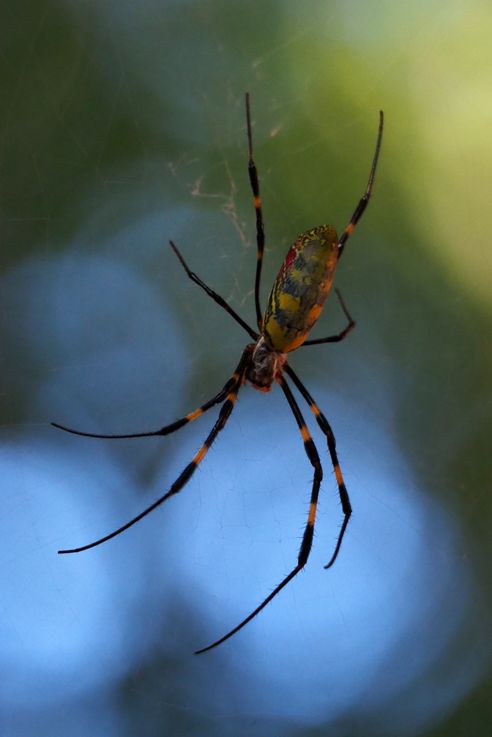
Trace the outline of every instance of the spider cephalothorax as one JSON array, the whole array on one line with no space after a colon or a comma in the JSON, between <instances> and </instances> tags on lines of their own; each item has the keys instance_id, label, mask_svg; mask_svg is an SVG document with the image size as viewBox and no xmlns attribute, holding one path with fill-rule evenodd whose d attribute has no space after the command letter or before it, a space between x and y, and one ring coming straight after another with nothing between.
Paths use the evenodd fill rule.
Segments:
<instances>
[{"instance_id":1,"label":"spider cephalothorax","mask_svg":"<svg viewBox=\"0 0 492 737\"><path fill-rule=\"evenodd\" d=\"M286 360L286 354L278 352L271 348L263 336L258 339L257 344L252 344L252 355L246 373L246 377L255 389L265 392L269 392L274 382L281 374L282 368Z\"/></svg>"},{"instance_id":2,"label":"spider cephalothorax","mask_svg":"<svg viewBox=\"0 0 492 737\"><path fill-rule=\"evenodd\" d=\"M258 332L250 327L220 296L191 271L175 245L171 245L187 274L246 331L254 342L247 345L233 374L218 393L199 407L182 418L156 431L113 435L90 433L72 429L57 423L51 424L70 433L92 437L113 439L168 435L195 420L215 405L222 404L218 418L201 447L166 493L128 522L102 538L81 547L58 551L62 553L75 553L94 547L116 536L143 518L185 486L231 415L241 386L248 380L256 390L268 392L276 382L283 392L298 426L306 454L314 472L308 516L296 564L292 570L264 600L237 626L212 644L197 651L202 653L224 642L247 624L294 578L307 562L312 544L319 491L323 473L319 456L287 378L292 382L309 407L326 441L335 476L344 517L333 553L325 568L330 567L336 560L351 513L351 505L338 460L334 435L330 425L313 398L287 361L287 354L302 346L342 341L355 325L339 293L335 290L348 323L340 333L323 338L307 340L310 331L319 317L331 285L335 269L348 239L365 210L372 192L383 133L383 115L381 111L377 142L367 187L342 235L338 238L335 229L328 225L312 228L298 237L287 254L272 288L264 317L260 305L260 281L264 247L264 228L257 170L253 158L252 130L248 95L246 95L246 111L248 146L248 169L256 215L257 261L255 281L255 307Z\"/></svg>"}]
</instances>

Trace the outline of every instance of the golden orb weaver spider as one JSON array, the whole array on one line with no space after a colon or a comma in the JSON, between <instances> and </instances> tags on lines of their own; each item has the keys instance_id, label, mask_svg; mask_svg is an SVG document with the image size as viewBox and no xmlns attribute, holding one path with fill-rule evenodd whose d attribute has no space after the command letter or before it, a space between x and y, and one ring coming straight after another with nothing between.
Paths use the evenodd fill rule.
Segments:
<instances>
[{"instance_id":1,"label":"golden orb weaver spider","mask_svg":"<svg viewBox=\"0 0 492 737\"><path fill-rule=\"evenodd\" d=\"M302 346L343 341L355 325L338 290L334 290L349 324L340 333L320 339L306 340L321 312L332 283L334 272L348 239L364 212L371 197L382 140L384 116L381 110L376 146L366 189L342 235L338 238L335 229L328 225L317 226L301 234L290 248L273 285L266 310L262 317L259 296L265 237L258 174L254 160L249 96L248 92L245 97L248 146L248 170L256 216L257 262L255 280L255 307L258 332L254 330L228 305L226 301L192 272L174 243L170 241L171 246L190 279L198 285L248 333L254 342L247 345L233 374L216 395L186 416L156 431L113 435L89 433L52 423L54 427L73 434L95 438L116 439L169 435L190 423L214 406L222 403L218 418L200 449L165 494L124 525L95 541L77 548L60 550L60 554L77 553L99 545L120 534L139 521L185 486L231 415L241 386L247 381L258 391L269 392L274 382L279 383L297 423L308 459L314 469L314 474L308 516L296 565L254 611L229 632L209 645L196 651L198 655L216 647L234 635L253 619L299 572L307 562L312 545L318 498L323 472L319 456L298 404L284 374L290 378L302 397L307 403L327 441L328 450L334 470L344 518L331 558L324 568L330 568L337 558L352 510L337 456L335 438L329 423L308 391L286 360L287 354Z\"/></svg>"}]
</instances>

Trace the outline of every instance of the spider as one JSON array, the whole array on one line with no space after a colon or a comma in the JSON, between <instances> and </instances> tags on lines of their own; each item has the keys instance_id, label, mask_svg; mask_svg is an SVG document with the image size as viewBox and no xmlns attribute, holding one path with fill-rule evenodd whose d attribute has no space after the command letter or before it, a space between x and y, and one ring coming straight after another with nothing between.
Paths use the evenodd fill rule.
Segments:
<instances>
[{"instance_id":1,"label":"spider","mask_svg":"<svg viewBox=\"0 0 492 737\"><path fill-rule=\"evenodd\" d=\"M125 531L184 488L207 453L219 433L225 426L234 408L241 386L248 381L257 391L268 392L276 382L283 392L297 424L307 457L314 471L308 516L296 564L269 595L239 624L211 644L196 651L198 655L218 646L233 636L254 618L306 566L312 546L318 498L323 472L319 456L296 399L288 382L288 377L306 402L324 436L334 471L343 514L343 520L332 555L325 568L330 568L337 559L352 511L351 505L338 460L335 438L330 424L287 360L288 354L301 347L342 341L355 326L339 291L335 290L342 310L348 322L340 333L323 338L307 340L308 335L319 317L331 286L335 270L347 241L364 212L371 197L382 140L384 117L380 110L378 134L367 187L340 239L332 225L323 225L312 228L298 236L288 252L272 287L265 313L261 311L259 294L265 239L258 173L253 156L253 143L249 93L245 97L248 150L248 171L256 217L257 256L254 299L258 331L251 328L221 296L203 282L189 267L175 244L171 240L170 245L189 278L199 286L247 332L253 341L245 346L235 371L218 393L199 407L180 419L155 431L113 435L84 432L56 423L51 425L69 433L94 438L117 439L169 435L195 420L216 405L222 404L218 417L200 449L174 482L166 493L132 519L104 537L78 548L59 550L60 554L77 553L98 546Z\"/></svg>"}]
</instances>

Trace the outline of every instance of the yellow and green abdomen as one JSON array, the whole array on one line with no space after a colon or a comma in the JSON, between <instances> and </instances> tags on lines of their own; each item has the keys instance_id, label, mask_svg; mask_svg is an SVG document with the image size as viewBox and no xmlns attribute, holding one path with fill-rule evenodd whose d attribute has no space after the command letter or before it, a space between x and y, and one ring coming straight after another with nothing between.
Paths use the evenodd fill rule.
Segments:
<instances>
[{"instance_id":1,"label":"yellow and green abdomen","mask_svg":"<svg viewBox=\"0 0 492 737\"><path fill-rule=\"evenodd\" d=\"M316 227L300 235L290 249L281 267L273 286L264 316L262 333L268 343L275 351L285 353L296 349L304 342L320 314L329 291L338 259L338 237L333 227L324 225Z\"/></svg>"}]
</instances>

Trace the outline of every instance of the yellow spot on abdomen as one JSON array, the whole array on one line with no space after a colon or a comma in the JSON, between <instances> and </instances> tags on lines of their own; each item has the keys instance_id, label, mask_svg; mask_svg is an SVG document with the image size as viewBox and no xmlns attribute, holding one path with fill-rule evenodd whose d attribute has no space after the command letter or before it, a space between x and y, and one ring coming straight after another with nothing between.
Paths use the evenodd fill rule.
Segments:
<instances>
[{"instance_id":1,"label":"yellow spot on abdomen","mask_svg":"<svg viewBox=\"0 0 492 737\"><path fill-rule=\"evenodd\" d=\"M303 333L294 338L289 341L286 335L286 329L279 324L275 317L270 316L264 327L264 333L268 334L269 341L276 351L286 353L296 349L303 343L307 336L307 333Z\"/></svg>"},{"instance_id":2,"label":"yellow spot on abdomen","mask_svg":"<svg viewBox=\"0 0 492 737\"><path fill-rule=\"evenodd\" d=\"M288 293L285 292L280 294L279 299L279 305L280 309L290 312L294 313L298 311L300 303L299 299Z\"/></svg>"},{"instance_id":3,"label":"yellow spot on abdomen","mask_svg":"<svg viewBox=\"0 0 492 737\"><path fill-rule=\"evenodd\" d=\"M286 344L284 348L284 352L290 352L296 349L301 345L302 345L305 340L307 336L307 333L302 333L302 334L287 344Z\"/></svg>"}]
</instances>

